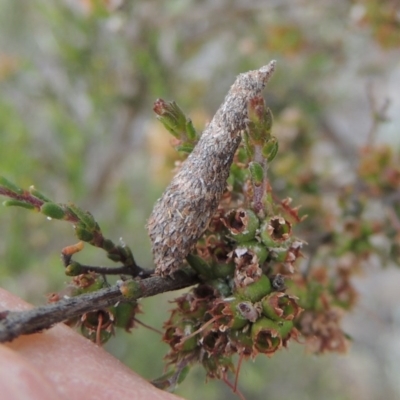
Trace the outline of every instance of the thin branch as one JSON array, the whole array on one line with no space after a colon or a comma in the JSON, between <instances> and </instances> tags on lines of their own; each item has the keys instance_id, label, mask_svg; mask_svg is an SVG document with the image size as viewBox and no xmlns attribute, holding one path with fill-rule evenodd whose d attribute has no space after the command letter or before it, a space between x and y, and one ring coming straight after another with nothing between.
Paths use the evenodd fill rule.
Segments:
<instances>
[{"instance_id":1,"label":"thin branch","mask_svg":"<svg viewBox=\"0 0 400 400\"><path fill-rule=\"evenodd\" d=\"M148 278L154 274L154 269L148 270L144 269L141 267L135 264L126 265L114 267L92 266L91 265L79 264L79 273L82 274L93 272L97 273L101 275L126 275L134 278L139 277L142 279Z\"/></svg>"},{"instance_id":2,"label":"thin branch","mask_svg":"<svg viewBox=\"0 0 400 400\"><path fill-rule=\"evenodd\" d=\"M26 311L4 311L0 313L0 342L9 342L22 335L36 333L50 328L55 324L77 317L85 313L96 311L112 306L119 302L130 302L140 298L153 296L157 294L189 287L199 282L198 277L193 273L181 270L176 272L172 278L164 278L156 276L139 281L137 281L140 285L140 290L129 297L124 296L120 290L121 284L104 289L99 290L95 292L64 299L55 303L45 305Z\"/></svg>"}]
</instances>

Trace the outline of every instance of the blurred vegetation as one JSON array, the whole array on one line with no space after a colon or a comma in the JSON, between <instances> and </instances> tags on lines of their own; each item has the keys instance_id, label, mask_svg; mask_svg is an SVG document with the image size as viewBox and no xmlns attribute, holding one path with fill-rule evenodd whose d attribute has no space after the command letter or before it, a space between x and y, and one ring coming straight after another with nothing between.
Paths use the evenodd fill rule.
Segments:
<instances>
[{"instance_id":1,"label":"blurred vegetation","mask_svg":"<svg viewBox=\"0 0 400 400\"><path fill-rule=\"evenodd\" d=\"M169 139L152 114L152 104L157 97L174 99L188 112L199 130L210 119L237 74L264 65L271 59L278 59L278 69L267 89L266 99L276 118L276 136L283 143L275 165L277 175L287 174L286 182L276 181L276 192L295 196L290 174L300 161L315 157L314 170L325 177L325 182L346 185L356 173L358 149L372 141L398 143L400 121L391 107L383 117L380 110L385 98L399 83L400 12L398 2L389 0L321 1L215 1L171 0L167 2L103 0L25 1L0 0L0 173L23 187L34 185L58 202L72 201L93 213L109 238L122 240L131 246L138 264L144 267L152 267L150 245L144 227L153 203L170 179L175 156L169 145ZM40 215L19 210L0 208L0 277L2 286L37 305L45 302L44 294L62 289L66 280L59 257L60 249L74 241L73 232L67 224L48 222ZM341 399L360 398L356 388L343 384L331 358L306 358L298 346L292 346L288 352L281 352L271 359L257 359L255 365L247 363L241 372L240 385L248 399L307 399L312 398ZM159 355L168 351L155 333L139 328L131 334L122 334L106 345L107 349L148 379L161 374L163 365ZM177 393L190 399L220 399L233 397L230 390L217 382L204 384L204 373L200 370L188 377ZM176 293L143 300L143 322L159 327ZM103 254L87 247L80 257L90 264L105 265ZM395 390L389 381L374 382L373 396L392 396ZM313 178L307 177L308 190L313 193ZM399 106L398 96L391 100Z\"/></svg>"}]
</instances>

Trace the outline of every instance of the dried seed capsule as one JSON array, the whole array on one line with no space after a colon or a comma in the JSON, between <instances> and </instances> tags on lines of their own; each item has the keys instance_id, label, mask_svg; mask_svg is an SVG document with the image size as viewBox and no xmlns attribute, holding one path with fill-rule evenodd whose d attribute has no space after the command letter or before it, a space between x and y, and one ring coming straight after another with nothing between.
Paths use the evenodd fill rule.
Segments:
<instances>
[{"instance_id":1,"label":"dried seed capsule","mask_svg":"<svg viewBox=\"0 0 400 400\"><path fill-rule=\"evenodd\" d=\"M282 339L281 335L279 331L280 326L276 322L266 318L261 318L252 325L251 334L254 344L255 349L257 349L260 353L271 354L273 353L282 347ZM285 329L285 334L287 334Z\"/></svg>"},{"instance_id":2,"label":"dried seed capsule","mask_svg":"<svg viewBox=\"0 0 400 400\"><path fill-rule=\"evenodd\" d=\"M227 228L232 236L237 242L241 242L250 240L254 238L257 230L259 226L259 221L256 215L253 211L248 209L239 208L229 211L226 215L222 220L223 223Z\"/></svg>"},{"instance_id":3,"label":"dried seed capsule","mask_svg":"<svg viewBox=\"0 0 400 400\"><path fill-rule=\"evenodd\" d=\"M265 316L273 320L292 320L300 314L302 310L297 302L297 297L285 294L281 292L272 292L261 300L262 311Z\"/></svg>"},{"instance_id":4,"label":"dried seed capsule","mask_svg":"<svg viewBox=\"0 0 400 400\"><path fill-rule=\"evenodd\" d=\"M217 208L226 184L234 154L239 145L241 138L241 133L246 127L248 116L248 103L251 99L260 94L275 68L275 62L273 61L258 70L252 71L239 75L216 114L201 136L198 143L153 209L147 225L150 238L152 242L152 248L157 274L166 276L175 271L183 262L207 227L210 220Z\"/></svg>"}]
</instances>

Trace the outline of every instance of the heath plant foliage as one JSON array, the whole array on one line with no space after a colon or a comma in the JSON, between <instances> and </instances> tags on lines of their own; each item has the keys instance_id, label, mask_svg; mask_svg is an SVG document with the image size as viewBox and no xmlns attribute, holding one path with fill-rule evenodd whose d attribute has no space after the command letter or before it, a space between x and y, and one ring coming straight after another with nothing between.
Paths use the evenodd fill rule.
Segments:
<instances>
[{"instance_id":1,"label":"heath plant foliage","mask_svg":"<svg viewBox=\"0 0 400 400\"><path fill-rule=\"evenodd\" d=\"M362 149L359 156L357 173L352 184L327 188L326 176L315 171L310 160L293 158L293 147L307 155L313 143L306 130L301 130L289 140L281 140L283 151L278 152L280 141L274 131L273 117L262 96L258 94L248 99L246 105L246 126L241 131L241 140L233 157L226 188L207 226L180 267L183 277L173 278L161 270L157 292L150 292L146 284L158 270L145 270L138 266L128 245L115 243L104 236L99 225L90 213L71 203L57 204L33 187L25 190L1 176L0 194L8 198L3 205L16 206L39 212L49 219L66 221L73 224L79 243L62 249L62 258L66 275L72 277L64 291L49 296L49 303L61 303L66 295L71 297L100 293L109 287L106 275L119 275L118 289L124 300L100 309L94 298L90 311L74 315L66 322L79 328L84 336L100 344L110 339L121 328L130 331L140 321L135 317L139 311L138 297L171 290L162 283L175 280L174 285L191 288L175 300L169 318L164 324L162 339L171 347L166 357L167 373L152 382L161 388L172 389L183 380L192 364L202 364L208 378L222 379L241 396L236 386L242 361L262 354L270 357L293 341L301 343L314 353L345 352L349 345L349 338L340 326L342 318L355 304L358 295L350 280L372 256L379 259L382 266L399 262L400 252L399 188L400 182L399 154L391 147L370 144ZM180 155L177 171L196 147L201 137L177 103L158 99L153 106L157 117L173 137L172 144ZM85 265L74 260L74 255L83 249L83 243L103 249L109 259L117 263L116 268ZM7 336L6 313L0 323L4 342L16 336ZM380 206L379 214L370 211ZM377 245L384 240L387 246ZM229 375L234 374L234 384Z\"/></svg>"},{"instance_id":2,"label":"heath plant foliage","mask_svg":"<svg viewBox=\"0 0 400 400\"><path fill-rule=\"evenodd\" d=\"M63 289L48 295L48 305L25 312L0 313L0 343L45 329L63 321L80 330L83 335L100 345L113 338L125 341L120 328L134 334L142 313L152 314L139 306L139 299L182 288L186 290L174 302L160 334L170 348L165 358L166 373L152 382L160 388L171 390L184 380L192 366L201 364L208 379L221 379L240 395L237 384L242 363L261 354L270 357L295 341L314 354L346 352L352 340L342 328L343 317L353 309L359 295L351 279L371 264L383 267L400 264L400 148L377 143L375 136L387 117L388 102L379 109L370 86L370 111L356 125L372 118L372 126L363 145L356 151L331 120L340 120L342 126L355 119L352 109L334 114L343 76L371 78L393 75L400 41L399 7L395 0L354 0L350 2L301 2L300 8L290 2L212 2L181 2L80 0L53 3L40 0L29 2L4 1L0 12L3 50L0 55L0 84L4 94L0 100L0 123L2 131L0 192L7 207L27 208L5 218L2 241L4 277L13 274L26 283L24 272L42 273L43 260L33 252L37 248L43 256L45 247L30 246L31 239L20 239L28 209L48 219L71 223L78 241L61 249L62 267L69 280ZM142 152L140 120L152 112L150 104L157 97L171 96L195 113L212 110L219 100L215 94L238 70L249 70L264 62L266 55L281 60L267 103L261 95L261 86L246 94L233 90L231 100L239 99L235 109L223 106L215 124L210 123L201 132L176 102L159 99L153 103L156 117L170 134L177 161L175 175L163 198L172 202L158 202L152 214L132 197L132 174L150 182L153 172L131 165L132 151ZM111 266L89 265L79 261L85 246L102 250ZM152 242L154 270L138 266L145 234L144 219ZM34 187L27 188L30 182L68 195L77 202L87 201L85 209L70 202L58 203ZM134 231L136 244L111 240L105 232ZM343 99L362 103L362 99L348 96L359 89L360 82L346 81ZM98 220L100 198L107 206L107 214ZM327 158L320 143L325 141L333 152ZM216 63L210 62L209 49L217 49ZM198 157L214 147L213 157ZM144 229L121 223L134 220ZM47 267L45 280L52 287ZM340 165L341 173L331 172Z\"/></svg>"}]
</instances>

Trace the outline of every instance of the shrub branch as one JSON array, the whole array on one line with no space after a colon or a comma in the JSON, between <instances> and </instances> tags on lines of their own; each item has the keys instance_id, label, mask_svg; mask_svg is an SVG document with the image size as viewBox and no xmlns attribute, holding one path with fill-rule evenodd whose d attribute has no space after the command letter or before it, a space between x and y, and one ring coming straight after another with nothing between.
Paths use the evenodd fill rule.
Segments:
<instances>
[{"instance_id":1,"label":"shrub branch","mask_svg":"<svg viewBox=\"0 0 400 400\"><path fill-rule=\"evenodd\" d=\"M8 342L13 340L21 335L32 334L51 328L55 324L78 317L85 313L96 311L112 306L120 302L132 302L140 298L149 297L162 293L188 287L200 282L195 274L185 270L181 270L176 272L173 278L164 278L156 276L138 281L129 280L107 288L98 290L94 292L63 299L55 303L45 305L25 311L4 311L0 313L0 342ZM137 283L131 286L130 283Z\"/></svg>"}]
</instances>

